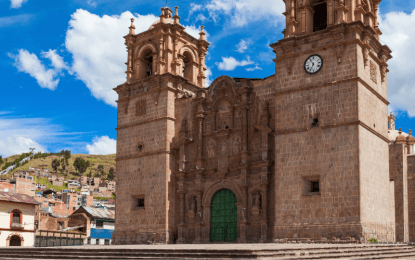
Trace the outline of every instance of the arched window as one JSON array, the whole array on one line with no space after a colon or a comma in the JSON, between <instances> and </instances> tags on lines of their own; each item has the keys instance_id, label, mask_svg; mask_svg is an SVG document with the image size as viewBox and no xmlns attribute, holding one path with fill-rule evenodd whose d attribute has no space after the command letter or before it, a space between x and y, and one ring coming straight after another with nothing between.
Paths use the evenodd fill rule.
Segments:
<instances>
[{"instance_id":1,"label":"arched window","mask_svg":"<svg viewBox=\"0 0 415 260\"><path fill-rule=\"evenodd\" d=\"M314 32L326 29L327 27L327 4L324 0L320 0L315 3L313 7L314 12L313 21L313 32Z\"/></svg>"},{"instance_id":2,"label":"arched window","mask_svg":"<svg viewBox=\"0 0 415 260\"><path fill-rule=\"evenodd\" d=\"M18 210L13 210L11 213L11 223L22 223L22 216L20 211Z\"/></svg>"},{"instance_id":3,"label":"arched window","mask_svg":"<svg viewBox=\"0 0 415 260\"><path fill-rule=\"evenodd\" d=\"M12 223L20 223L20 213L18 212L13 212Z\"/></svg>"},{"instance_id":4,"label":"arched window","mask_svg":"<svg viewBox=\"0 0 415 260\"><path fill-rule=\"evenodd\" d=\"M153 60L153 53L151 49L152 48L147 48L142 52L140 57L139 58L137 68L136 67L137 73L137 79L143 79L150 76L154 75Z\"/></svg>"},{"instance_id":5,"label":"arched window","mask_svg":"<svg viewBox=\"0 0 415 260\"><path fill-rule=\"evenodd\" d=\"M192 56L189 52L185 52L183 55L183 65L182 76L187 79L191 82L194 82L193 77L193 63Z\"/></svg>"}]
</instances>

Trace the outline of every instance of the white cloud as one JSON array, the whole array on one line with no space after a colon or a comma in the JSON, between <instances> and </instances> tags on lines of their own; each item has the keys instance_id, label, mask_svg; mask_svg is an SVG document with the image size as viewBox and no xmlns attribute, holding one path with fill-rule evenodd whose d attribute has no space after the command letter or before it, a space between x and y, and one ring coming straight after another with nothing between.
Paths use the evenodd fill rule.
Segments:
<instances>
[{"instance_id":1,"label":"white cloud","mask_svg":"<svg viewBox=\"0 0 415 260\"><path fill-rule=\"evenodd\" d=\"M265 19L269 22L275 22L275 24L280 21L284 21L284 17L282 14L285 10L285 6L284 1L266 0L210 0L210 2L206 5L206 9L209 13L210 17L216 22L218 21L220 15L225 15L230 16L229 21L232 26L239 27L243 26L252 21L256 21Z\"/></svg>"},{"instance_id":2,"label":"white cloud","mask_svg":"<svg viewBox=\"0 0 415 260\"><path fill-rule=\"evenodd\" d=\"M250 43L249 39L248 41L246 41L242 39L239 44L236 45L237 49L236 50L237 52L244 53L248 48L248 46Z\"/></svg>"},{"instance_id":3,"label":"white cloud","mask_svg":"<svg viewBox=\"0 0 415 260\"><path fill-rule=\"evenodd\" d=\"M251 68L247 68L246 71L250 71L249 72L257 70L262 70L262 68L257 65L255 67Z\"/></svg>"},{"instance_id":4,"label":"white cloud","mask_svg":"<svg viewBox=\"0 0 415 260\"><path fill-rule=\"evenodd\" d=\"M5 27L10 26L16 24L27 24L34 15L30 14L24 14L20 15L4 17L1 17L0 20L0 27Z\"/></svg>"},{"instance_id":5,"label":"white cloud","mask_svg":"<svg viewBox=\"0 0 415 260\"><path fill-rule=\"evenodd\" d=\"M47 88L51 90L55 90L59 82L59 79L55 79L57 73L55 70L51 69L46 70L45 66L41 62L35 54L31 54L26 50L20 49L18 54L16 55L9 54L9 57L13 58L15 61L14 65L20 72L24 72L35 78L40 86L43 88Z\"/></svg>"},{"instance_id":6,"label":"white cloud","mask_svg":"<svg viewBox=\"0 0 415 260\"><path fill-rule=\"evenodd\" d=\"M0 154L4 157L8 157L12 155L20 154L29 152L29 148L35 148L35 152L46 152L46 149L34 140L20 136L17 137L13 136L14 137L10 136L4 139L0 139Z\"/></svg>"},{"instance_id":7,"label":"white cloud","mask_svg":"<svg viewBox=\"0 0 415 260\"><path fill-rule=\"evenodd\" d=\"M238 66L245 66L249 65L254 64L254 62L250 60L249 55L247 59L247 60L238 61L233 57L222 57L222 62L217 62L216 65L217 65L219 70L231 71L235 69Z\"/></svg>"},{"instance_id":8,"label":"white cloud","mask_svg":"<svg viewBox=\"0 0 415 260\"><path fill-rule=\"evenodd\" d=\"M17 9L21 7L23 3L27 2L27 0L11 0L11 4L10 8L14 8Z\"/></svg>"},{"instance_id":9,"label":"white cloud","mask_svg":"<svg viewBox=\"0 0 415 260\"><path fill-rule=\"evenodd\" d=\"M88 150L89 154L100 155L115 154L116 152L116 140L112 139L107 136L103 136L99 138L97 137L94 138L93 143L92 145L87 145L86 148Z\"/></svg>"},{"instance_id":10,"label":"white cloud","mask_svg":"<svg viewBox=\"0 0 415 260\"><path fill-rule=\"evenodd\" d=\"M392 53L393 59L389 60L388 86L389 90L388 96L394 111L406 111L410 117L415 117L415 73L413 73L415 70L415 46L414 48L415 36L415 10L410 15L402 12L391 12L379 19L380 27L383 33L381 37L382 42L388 45L393 52Z\"/></svg>"},{"instance_id":11,"label":"white cloud","mask_svg":"<svg viewBox=\"0 0 415 260\"><path fill-rule=\"evenodd\" d=\"M193 3L191 3L190 6L190 8L187 20L188 22L191 16L194 12L199 11L203 9L203 7L204 6L200 5Z\"/></svg>"},{"instance_id":12,"label":"white cloud","mask_svg":"<svg viewBox=\"0 0 415 260\"><path fill-rule=\"evenodd\" d=\"M111 16L105 15L101 17L79 8L71 17L68 30L66 36L65 46L72 55L73 59L72 70L78 79L84 82L91 92L93 96L116 108L117 93L112 89L125 82L126 78L125 72L126 68L124 63L127 61L127 55L124 43L124 37L128 32L131 18L135 18L136 33L140 33L148 29L152 23L156 21L157 17L153 15L134 15L130 12L125 12L118 16Z\"/></svg>"},{"instance_id":13,"label":"white cloud","mask_svg":"<svg viewBox=\"0 0 415 260\"><path fill-rule=\"evenodd\" d=\"M86 144L80 139L84 136L93 133L83 132L70 132L68 131L60 125L53 124L50 119L44 118L24 118L19 116L12 112L4 111L0 111L0 155L6 154L11 155L17 153L26 152L27 145L34 145L37 151L45 152L51 148L58 152L64 148L72 151L81 150L84 150L79 147L85 148ZM20 149L15 150L14 146Z\"/></svg>"},{"instance_id":14,"label":"white cloud","mask_svg":"<svg viewBox=\"0 0 415 260\"><path fill-rule=\"evenodd\" d=\"M93 7L96 7L97 6L97 2L96 2L93 0L88 0L87 3L88 4Z\"/></svg>"},{"instance_id":15,"label":"white cloud","mask_svg":"<svg viewBox=\"0 0 415 260\"><path fill-rule=\"evenodd\" d=\"M50 59L51 62L53 67L58 71L61 71L62 69L69 70L69 68L60 55L56 53L56 50L51 50L51 49L47 52L42 52L42 56L46 58Z\"/></svg>"}]
</instances>

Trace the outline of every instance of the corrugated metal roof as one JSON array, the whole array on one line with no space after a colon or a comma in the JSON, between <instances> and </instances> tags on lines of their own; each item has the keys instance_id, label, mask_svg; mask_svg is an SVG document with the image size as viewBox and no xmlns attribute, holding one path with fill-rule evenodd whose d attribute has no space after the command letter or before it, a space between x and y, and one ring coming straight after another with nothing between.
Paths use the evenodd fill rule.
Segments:
<instances>
[{"instance_id":1,"label":"corrugated metal roof","mask_svg":"<svg viewBox=\"0 0 415 260\"><path fill-rule=\"evenodd\" d=\"M32 204L38 205L40 203L33 198L25 194L14 193L4 192L0 192L0 201L6 201L19 203Z\"/></svg>"},{"instance_id":2,"label":"corrugated metal roof","mask_svg":"<svg viewBox=\"0 0 415 260\"><path fill-rule=\"evenodd\" d=\"M116 211L103 208L99 208L85 207L82 206L82 208L86 210L93 218L104 219L115 219L115 212Z\"/></svg>"}]
</instances>

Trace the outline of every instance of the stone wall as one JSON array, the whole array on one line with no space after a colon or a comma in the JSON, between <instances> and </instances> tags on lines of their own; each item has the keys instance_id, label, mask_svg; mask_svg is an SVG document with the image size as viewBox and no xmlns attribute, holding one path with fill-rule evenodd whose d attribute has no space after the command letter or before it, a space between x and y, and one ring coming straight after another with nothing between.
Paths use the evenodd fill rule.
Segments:
<instances>
[{"instance_id":1,"label":"stone wall","mask_svg":"<svg viewBox=\"0 0 415 260\"><path fill-rule=\"evenodd\" d=\"M407 158L408 171L407 172L408 182L407 180L408 192L408 211L409 233L409 242L415 242L415 155L408 155Z\"/></svg>"},{"instance_id":2,"label":"stone wall","mask_svg":"<svg viewBox=\"0 0 415 260\"><path fill-rule=\"evenodd\" d=\"M407 170L408 170L406 154L406 149L405 145L401 144L393 144L389 146L389 150L390 174L393 177L395 186L394 188L395 206L395 222L396 242L408 242L409 238L408 229L408 187Z\"/></svg>"}]
</instances>

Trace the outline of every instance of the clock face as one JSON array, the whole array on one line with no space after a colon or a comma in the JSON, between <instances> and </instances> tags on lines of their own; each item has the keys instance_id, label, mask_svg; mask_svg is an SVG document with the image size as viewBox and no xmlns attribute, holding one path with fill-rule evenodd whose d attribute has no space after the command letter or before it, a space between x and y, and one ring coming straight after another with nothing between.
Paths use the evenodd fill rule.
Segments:
<instances>
[{"instance_id":1,"label":"clock face","mask_svg":"<svg viewBox=\"0 0 415 260\"><path fill-rule=\"evenodd\" d=\"M323 63L321 56L314 54L307 58L307 59L304 66L305 70L310 74L314 74L318 72L322 67Z\"/></svg>"}]
</instances>

